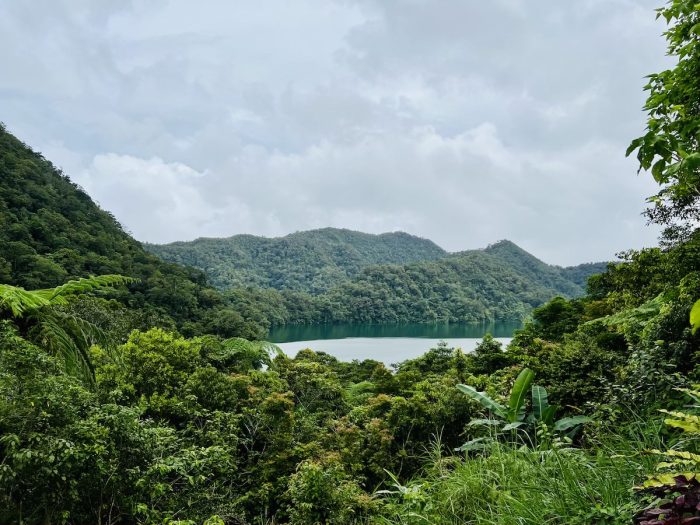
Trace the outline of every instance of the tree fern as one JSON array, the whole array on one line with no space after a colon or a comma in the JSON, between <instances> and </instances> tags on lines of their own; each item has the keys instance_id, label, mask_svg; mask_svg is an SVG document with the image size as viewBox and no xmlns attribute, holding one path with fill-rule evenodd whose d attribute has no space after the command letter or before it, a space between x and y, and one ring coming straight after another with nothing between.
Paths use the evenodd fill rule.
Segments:
<instances>
[{"instance_id":1,"label":"tree fern","mask_svg":"<svg viewBox=\"0 0 700 525\"><path fill-rule=\"evenodd\" d=\"M22 317L29 312L35 311L41 308L55 304L66 304L68 296L92 292L101 289L133 283L139 280L119 275L103 275L73 280L54 288L28 291L23 288L5 284L0 284L0 307L4 307L12 312L13 317Z\"/></svg>"},{"instance_id":2,"label":"tree fern","mask_svg":"<svg viewBox=\"0 0 700 525\"><path fill-rule=\"evenodd\" d=\"M34 292L26 290L20 287L2 284L0 287L0 307L10 311L13 317L18 318L23 317L27 311L34 311L51 304L49 300L44 295Z\"/></svg>"},{"instance_id":3,"label":"tree fern","mask_svg":"<svg viewBox=\"0 0 700 525\"><path fill-rule=\"evenodd\" d=\"M241 338L231 338L223 341L223 346L228 352L230 357L234 359L236 363L240 368L247 369L258 369L272 364L272 354L282 354L282 350L277 346L272 343L264 341L251 341Z\"/></svg>"},{"instance_id":4,"label":"tree fern","mask_svg":"<svg viewBox=\"0 0 700 525\"><path fill-rule=\"evenodd\" d=\"M26 330L27 337L50 352L61 357L67 372L88 382L93 382L94 372L89 356L89 347L95 344L107 345L108 341L103 332L95 325L76 316L60 312L51 306L68 303L68 297L135 282L135 279L118 275L104 275L73 280L55 288L29 291L23 288L4 284L0 286L0 308L9 311L16 320L23 319L27 321L29 326Z\"/></svg>"}]
</instances>

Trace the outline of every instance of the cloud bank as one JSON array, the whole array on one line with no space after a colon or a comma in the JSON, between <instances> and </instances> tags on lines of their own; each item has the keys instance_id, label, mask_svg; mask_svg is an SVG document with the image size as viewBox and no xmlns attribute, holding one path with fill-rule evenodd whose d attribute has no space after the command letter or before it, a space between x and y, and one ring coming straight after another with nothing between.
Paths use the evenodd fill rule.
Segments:
<instances>
[{"instance_id":1,"label":"cloud bank","mask_svg":"<svg viewBox=\"0 0 700 525\"><path fill-rule=\"evenodd\" d=\"M503 238L511 239L549 262L561 264L607 259L622 249L653 245L657 233L640 217L645 197L656 191L649 176L637 176L634 160L623 158L626 145L644 129L642 77L665 66L663 28L654 18L655 2L623 0L453 2L446 0L299 0L168 2L55 1L25 2L13 0L0 4L0 114L8 128L60 167L141 241L160 242L245 233L276 235L327 225L376 232L402 230L430 238L450 251L478 247Z\"/></svg>"}]
</instances>

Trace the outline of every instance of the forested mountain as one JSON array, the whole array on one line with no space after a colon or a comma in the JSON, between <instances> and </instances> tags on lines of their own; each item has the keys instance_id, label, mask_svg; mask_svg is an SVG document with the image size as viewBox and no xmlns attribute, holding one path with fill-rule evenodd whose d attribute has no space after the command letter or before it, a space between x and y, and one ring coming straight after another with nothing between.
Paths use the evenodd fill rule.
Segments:
<instances>
[{"instance_id":1,"label":"forested mountain","mask_svg":"<svg viewBox=\"0 0 700 525\"><path fill-rule=\"evenodd\" d=\"M508 240L500 241L482 250L472 250L450 254L430 241L401 232L374 235L347 230L327 228L296 233L280 238L269 238L241 235L223 239L201 239L164 245L146 245L147 249L169 261L192 266L203 271L218 288L224 291L235 309L265 325L343 322L364 322L368 323L480 321L489 319L522 320L535 307L555 296L575 297L584 294L586 280L590 275L604 271L607 263L592 263L569 268L548 265Z\"/></svg>"},{"instance_id":2,"label":"forested mountain","mask_svg":"<svg viewBox=\"0 0 700 525\"><path fill-rule=\"evenodd\" d=\"M439 259L447 255L445 251L431 241L400 232L375 235L345 229L326 228L295 233L279 238L268 238L250 235L238 235L227 238L202 238L189 242L177 242L165 245L146 244L146 249L168 261L194 267L204 271L212 284L220 289L247 286L302 291L314 294L327 291L341 281L357 275L367 266L382 264L399 264Z\"/></svg>"},{"instance_id":3,"label":"forested mountain","mask_svg":"<svg viewBox=\"0 0 700 525\"><path fill-rule=\"evenodd\" d=\"M449 254L430 241L401 232L374 235L347 230L325 228L271 239L249 235L240 235L225 239L201 239L164 245L147 245L148 249L170 261L194 266L203 271L221 289L236 310L264 325L334 323L450 322L492 320L521 320L535 307L555 296L575 297L584 294L586 278L605 269L605 263L588 264L566 269L546 264L511 242L504 240L483 249Z\"/></svg>"},{"instance_id":4,"label":"forested mountain","mask_svg":"<svg viewBox=\"0 0 700 525\"><path fill-rule=\"evenodd\" d=\"M514 270L540 284L569 297L574 297L583 293L586 287L586 282L592 274L605 271L605 263L574 266L569 270L555 266L548 265L510 241L504 240L488 246L484 251L508 263ZM578 269L577 282L571 279L575 274L574 268Z\"/></svg>"},{"instance_id":5,"label":"forested mountain","mask_svg":"<svg viewBox=\"0 0 700 525\"><path fill-rule=\"evenodd\" d=\"M492 320L522 320L537 306L558 295L572 297L583 294L583 289L579 285L563 277L563 269L545 264L506 240L494 246L509 246L508 257L504 257L504 250L492 247L485 250L474 250L447 256L439 260L400 265L380 265L364 268L358 276L341 282L327 292L315 295L295 291L239 287L223 292L234 308L245 316L265 325L334 323L465 322ZM579 276L599 271L602 263L578 267Z\"/></svg>"},{"instance_id":6,"label":"forested mountain","mask_svg":"<svg viewBox=\"0 0 700 525\"><path fill-rule=\"evenodd\" d=\"M204 274L198 270L165 262L144 250L141 244L128 235L110 213L99 208L88 195L40 154L31 150L0 125L0 283L10 283L30 289L54 286L73 278L102 274L118 274L138 278L139 282L131 286L129 294L124 291L112 295L148 322L167 326L175 324L186 334L219 332L226 335L240 334L262 336L256 326L250 326L235 312L227 308L220 294L207 286Z\"/></svg>"}]
</instances>

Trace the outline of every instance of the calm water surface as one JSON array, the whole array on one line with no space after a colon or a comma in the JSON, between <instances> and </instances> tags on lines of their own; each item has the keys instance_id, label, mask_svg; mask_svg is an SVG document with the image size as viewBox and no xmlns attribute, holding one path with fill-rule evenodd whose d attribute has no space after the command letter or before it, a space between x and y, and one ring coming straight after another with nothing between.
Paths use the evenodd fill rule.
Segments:
<instances>
[{"instance_id":1,"label":"calm water surface","mask_svg":"<svg viewBox=\"0 0 700 525\"><path fill-rule=\"evenodd\" d=\"M521 327L520 323L503 323L451 324L343 325L291 326L278 327L271 330L267 340L276 343L287 355L294 356L299 350L309 348L313 350L326 352L344 361L370 359L379 360L389 365L420 356L441 341L445 341L451 346L460 348L466 352L470 352L487 332L505 344L509 342L514 331Z\"/></svg>"}]
</instances>

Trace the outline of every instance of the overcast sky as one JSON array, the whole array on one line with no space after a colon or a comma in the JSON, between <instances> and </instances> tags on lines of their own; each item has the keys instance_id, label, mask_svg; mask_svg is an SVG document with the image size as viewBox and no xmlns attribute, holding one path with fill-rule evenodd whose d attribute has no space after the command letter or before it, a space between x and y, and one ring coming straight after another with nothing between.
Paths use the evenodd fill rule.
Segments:
<instances>
[{"instance_id":1,"label":"overcast sky","mask_svg":"<svg viewBox=\"0 0 700 525\"><path fill-rule=\"evenodd\" d=\"M658 234L641 218L645 198L656 191L649 176L636 174L636 163L623 155L628 142L643 132L643 76L665 66L663 28L652 12L661 0L399 0L44 1L3 0L0 4L0 118L12 132L59 166L141 241L160 242L246 233L274 236L327 225L376 233L400 230L430 238L448 250L477 248L507 237L548 262L562 264L608 259L623 249L654 245Z\"/></svg>"}]
</instances>

